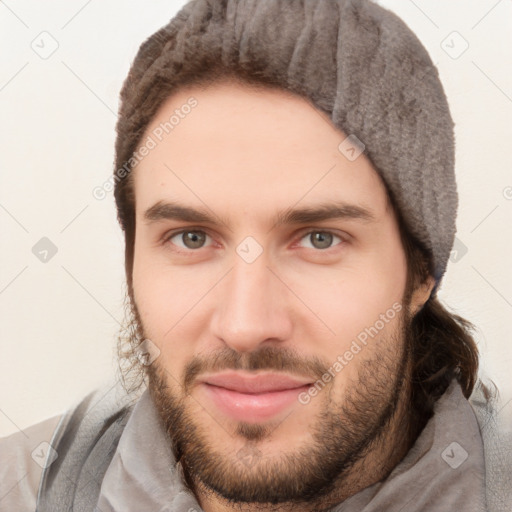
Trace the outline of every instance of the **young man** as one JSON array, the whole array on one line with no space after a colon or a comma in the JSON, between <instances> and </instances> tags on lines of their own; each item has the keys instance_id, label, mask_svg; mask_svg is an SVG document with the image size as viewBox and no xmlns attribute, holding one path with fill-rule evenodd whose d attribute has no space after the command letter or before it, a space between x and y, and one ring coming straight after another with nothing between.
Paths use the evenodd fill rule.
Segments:
<instances>
[{"instance_id":1,"label":"young man","mask_svg":"<svg viewBox=\"0 0 512 512\"><path fill-rule=\"evenodd\" d=\"M38 512L63 510L130 511L462 511L507 510L504 496L485 469L486 449L475 411L483 417L485 389L477 381L478 358L469 323L445 310L436 297L454 240L457 200L454 171L453 125L438 74L421 43L398 18L370 1L192 0L171 22L143 43L121 92L114 178L118 217L125 234L130 320L120 339L120 356L125 378L138 395L91 395L56 424L49 424L42 475L26 469L32 480L8 502L22 509L37 499ZM10 451L18 450L21 465L26 454L11 438Z\"/></svg>"}]
</instances>

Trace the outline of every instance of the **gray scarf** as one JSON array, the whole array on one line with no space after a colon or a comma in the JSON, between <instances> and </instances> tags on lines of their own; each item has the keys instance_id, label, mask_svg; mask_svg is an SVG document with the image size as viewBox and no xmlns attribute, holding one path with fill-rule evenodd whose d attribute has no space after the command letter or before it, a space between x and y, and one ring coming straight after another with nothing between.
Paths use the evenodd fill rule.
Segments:
<instances>
[{"instance_id":1,"label":"gray scarf","mask_svg":"<svg viewBox=\"0 0 512 512\"><path fill-rule=\"evenodd\" d=\"M334 508L331 512L450 512L454 511L475 512L485 512L485 470L483 444L477 420L470 404L463 396L460 386L454 381L436 404L434 414L410 451L386 479L363 490ZM164 429L147 389L134 408L121 437L115 454L103 480L96 510L103 512L198 512L202 510L195 498L184 485L179 465L175 461Z\"/></svg>"}]
</instances>

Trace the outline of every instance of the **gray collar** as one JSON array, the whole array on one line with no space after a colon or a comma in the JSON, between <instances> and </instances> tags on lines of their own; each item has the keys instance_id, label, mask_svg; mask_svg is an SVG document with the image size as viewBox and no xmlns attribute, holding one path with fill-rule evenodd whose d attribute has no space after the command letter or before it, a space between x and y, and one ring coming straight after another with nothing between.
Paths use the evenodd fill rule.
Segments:
<instances>
[{"instance_id":1,"label":"gray collar","mask_svg":"<svg viewBox=\"0 0 512 512\"><path fill-rule=\"evenodd\" d=\"M473 409L462 393L460 386L454 381L436 404L435 413L409 452L386 479L365 489L334 508L332 512L399 512L432 512L460 510L467 512L485 512L485 469L482 439ZM164 428L147 389L135 406L126 425L111 463L103 480L97 507L102 512L138 512L142 511L163 512L180 512L201 511L199 504L185 486L171 450Z\"/></svg>"}]
</instances>

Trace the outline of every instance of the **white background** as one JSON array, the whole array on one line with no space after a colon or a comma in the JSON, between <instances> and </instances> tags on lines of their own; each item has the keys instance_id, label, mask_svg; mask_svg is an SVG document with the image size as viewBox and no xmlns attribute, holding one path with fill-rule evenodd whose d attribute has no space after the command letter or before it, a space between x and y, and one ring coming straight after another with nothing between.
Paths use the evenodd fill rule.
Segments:
<instances>
[{"instance_id":1,"label":"white background","mask_svg":"<svg viewBox=\"0 0 512 512\"><path fill-rule=\"evenodd\" d=\"M115 344L118 327L123 317L124 281L122 234L117 224L112 193L100 202L92 196L92 189L107 180L113 171L114 133L119 90L141 41L168 22L184 1L100 0L61 1L9 0L0 3L0 128L0 312L0 435L5 435L62 412L95 387L114 379L116 367ZM512 418L512 341L508 322L512 315L512 141L510 125L512 117L512 0L387 0L381 3L400 15L423 42L440 71L456 124L459 200L458 237L465 248L458 253L458 261L450 263L440 294L445 304L476 324L483 371L501 388L503 415ZM59 250L47 263L40 262L31 249L42 237L48 237ZM30 45L51 48L52 43L59 48L45 60Z\"/></svg>"}]
</instances>

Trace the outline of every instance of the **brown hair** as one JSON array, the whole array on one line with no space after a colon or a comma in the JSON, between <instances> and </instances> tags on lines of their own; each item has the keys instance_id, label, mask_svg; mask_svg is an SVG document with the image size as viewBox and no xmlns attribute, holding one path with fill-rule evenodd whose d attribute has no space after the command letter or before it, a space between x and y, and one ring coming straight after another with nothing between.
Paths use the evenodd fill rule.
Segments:
<instances>
[{"instance_id":1,"label":"brown hair","mask_svg":"<svg viewBox=\"0 0 512 512\"><path fill-rule=\"evenodd\" d=\"M419 311L413 316L410 327L412 350L412 378L411 387L412 391L411 402L415 415L411 416L416 424L412 429L418 434L432 415L435 402L440 398L454 378L460 383L464 396L469 399L477 381L479 362L478 348L472 334L474 327L472 323L458 315L447 310L434 292ZM432 268L431 257L428 252L408 231L400 213L390 198L398 220L401 238L407 261L407 282L404 302L408 304L413 291L427 280Z\"/></svg>"}]
</instances>

